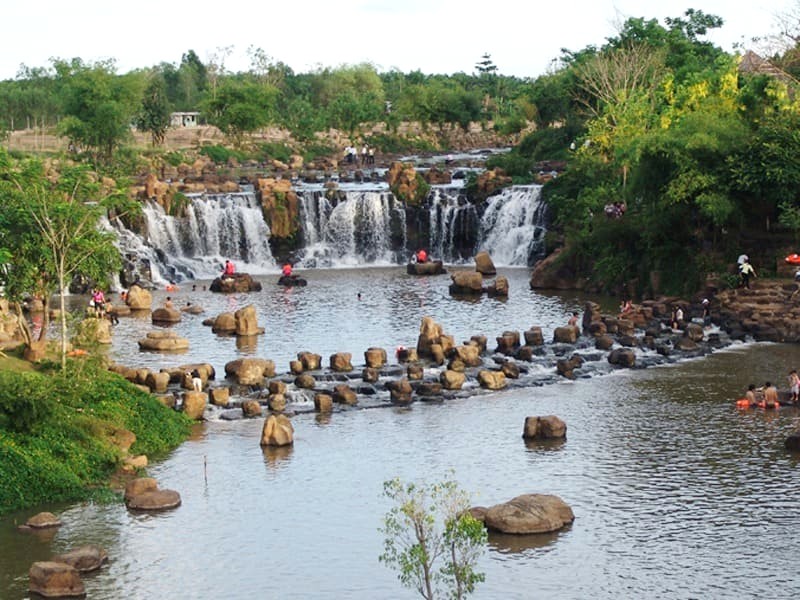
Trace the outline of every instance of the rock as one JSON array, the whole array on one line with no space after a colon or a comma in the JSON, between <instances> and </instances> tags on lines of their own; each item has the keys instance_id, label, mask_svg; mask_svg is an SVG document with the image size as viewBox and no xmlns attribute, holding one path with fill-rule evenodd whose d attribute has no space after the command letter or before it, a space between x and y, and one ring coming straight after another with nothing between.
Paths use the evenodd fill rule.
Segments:
<instances>
[{"instance_id":1,"label":"rock","mask_svg":"<svg viewBox=\"0 0 800 600\"><path fill-rule=\"evenodd\" d=\"M480 355L480 349L478 346L470 345L463 345L455 347L453 353L454 358L461 361L465 366L472 367L477 367L482 365L483 361ZM502 338L498 338L499 341Z\"/></svg>"},{"instance_id":2,"label":"rock","mask_svg":"<svg viewBox=\"0 0 800 600\"><path fill-rule=\"evenodd\" d=\"M413 380L422 380L424 376L424 370L422 366L418 364L410 364L407 366L406 373L408 379Z\"/></svg>"},{"instance_id":3,"label":"rock","mask_svg":"<svg viewBox=\"0 0 800 600\"><path fill-rule=\"evenodd\" d=\"M583 359L580 355L574 354L568 359L559 359L556 364L557 368L557 372L561 375L570 379L574 379L575 377L573 371L583 365Z\"/></svg>"},{"instance_id":4,"label":"rock","mask_svg":"<svg viewBox=\"0 0 800 600\"><path fill-rule=\"evenodd\" d=\"M634 351L626 348L612 350L608 355L608 362L613 365L630 368L635 365L635 355Z\"/></svg>"},{"instance_id":5,"label":"rock","mask_svg":"<svg viewBox=\"0 0 800 600\"><path fill-rule=\"evenodd\" d=\"M330 355L330 367L333 372L349 372L353 370L351 362L352 355L350 353L341 352Z\"/></svg>"},{"instance_id":6,"label":"rock","mask_svg":"<svg viewBox=\"0 0 800 600\"><path fill-rule=\"evenodd\" d=\"M162 307L153 311L151 317L153 324L165 323L169 324L181 322L181 311L171 308Z\"/></svg>"},{"instance_id":7,"label":"rock","mask_svg":"<svg viewBox=\"0 0 800 600\"><path fill-rule=\"evenodd\" d=\"M314 377L306 373L304 373L297 376L294 381L295 386L302 389L307 389L312 390L315 388L316 384Z\"/></svg>"},{"instance_id":8,"label":"rock","mask_svg":"<svg viewBox=\"0 0 800 600\"><path fill-rule=\"evenodd\" d=\"M169 373L163 372L155 373L149 372L144 383L153 393L165 393L170 382L170 377Z\"/></svg>"},{"instance_id":9,"label":"rock","mask_svg":"<svg viewBox=\"0 0 800 600\"><path fill-rule=\"evenodd\" d=\"M260 404L257 400L251 399L243 401L241 407L244 417L249 418L257 417L262 415L262 408Z\"/></svg>"},{"instance_id":10,"label":"rock","mask_svg":"<svg viewBox=\"0 0 800 600\"><path fill-rule=\"evenodd\" d=\"M112 344L112 325L110 319L98 318L85 318L77 324L75 337L72 339L77 345L89 347L95 344L108 345Z\"/></svg>"},{"instance_id":11,"label":"rock","mask_svg":"<svg viewBox=\"0 0 800 600\"><path fill-rule=\"evenodd\" d=\"M303 363L299 360L292 360L289 364L291 374L297 375L302 374L304 370Z\"/></svg>"},{"instance_id":12,"label":"rock","mask_svg":"<svg viewBox=\"0 0 800 600\"><path fill-rule=\"evenodd\" d=\"M268 383L267 388L270 394L285 394L287 390L287 386L286 383L280 380L273 380Z\"/></svg>"},{"instance_id":13,"label":"rock","mask_svg":"<svg viewBox=\"0 0 800 600\"><path fill-rule=\"evenodd\" d=\"M469 341L463 345L473 345L478 347L481 353L485 352L487 348L488 338L484 335L472 335Z\"/></svg>"},{"instance_id":14,"label":"rock","mask_svg":"<svg viewBox=\"0 0 800 600\"><path fill-rule=\"evenodd\" d=\"M218 314L212 325L212 332L220 334L233 334L236 330L236 320L234 314L229 312Z\"/></svg>"},{"instance_id":15,"label":"rock","mask_svg":"<svg viewBox=\"0 0 800 600\"><path fill-rule=\"evenodd\" d=\"M252 276L246 273L235 273L232 275L228 275L214 279L209 288L211 292L224 293L243 293L262 290L262 284L252 278Z\"/></svg>"},{"instance_id":16,"label":"rock","mask_svg":"<svg viewBox=\"0 0 800 600\"><path fill-rule=\"evenodd\" d=\"M179 337L175 332L169 331L160 331L158 332L149 332L145 338L138 341L139 349L145 351L170 352L180 352L189 349L189 343L188 339Z\"/></svg>"},{"instance_id":17,"label":"rock","mask_svg":"<svg viewBox=\"0 0 800 600\"><path fill-rule=\"evenodd\" d=\"M687 352L697 350L698 346L691 338L687 337L680 337L675 343L675 348L681 351Z\"/></svg>"},{"instance_id":18,"label":"rock","mask_svg":"<svg viewBox=\"0 0 800 600\"><path fill-rule=\"evenodd\" d=\"M606 351L611 349L615 341L608 335L603 334L596 337L595 344L595 349Z\"/></svg>"},{"instance_id":19,"label":"rock","mask_svg":"<svg viewBox=\"0 0 800 600\"><path fill-rule=\"evenodd\" d=\"M499 390L504 388L508 385L504 373L497 371L481 370L478 374L478 379L481 387L492 390Z\"/></svg>"},{"instance_id":20,"label":"rock","mask_svg":"<svg viewBox=\"0 0 800 600\"><path fill-rule=\"evenodd\" d=\"M430 260L424 263L407 263L407 273L410 275L435 275L444 274L447 272L441 260Z\"/></svg>"},{"instance_id":21,"label":"rock","mask_svg":"<svg viewBox=\"0 0 800 600\"><path fill-rule=\"evenodd\" d=\"M408 380L404 378L402 379L388 382L387 387L390 392L390 398L393 403L404 404L411 403L413 390Z\"/></svg>"},{"instance_id":22,"label":"rock","mask_svg":"<svg viewBox=\"0 0 800 600\"><path fill-rule=\"evenodd\" d=\"M181 500L179 493L173 490L155 490L142 493L133 497L127 502L127 507L132 510L155 511L167 510L180 506Z\"/></svg>"},{"instance_id":23,"label":"rock","mask_svg":"<svg viewBox=\"0 0 800 600\"><path fill-rule=\"evenodd\" d=\"M283 412L286 408L287 404L287 400L285 395L279 393L269 394L268 401L268 406L271 411L278 412Z\"/></svg>"},{"instance_id":24,"label":"rock","mask_svg":"<svg viewBox=\"0 0 800 600\"><path fill-rule=\"evenodd\" d=\"M135 497L144 493L154 491L158 489L157 481L153 478L149 477L139 477L128 482L125 487L124 498L126 502Z\"/></svg>"},{"instance_id":25,"label":"rock","mask_svg":"<svg viewBox=\"0 0 800 600\"><path fill-rule=\"evenodd\" d=\"M202 420L208 401L208 396L206 393L197 391L186 391L183 395L183 399L182 408L187 417L194 420Z\"/></svg>"},{"instance_id":26,"label":"rock","mask_svg":"<svg viewBox=\"0 0 800 600\"><path fill-rule=\"evenodd\" d=\"M334 388L332 397L334 402L342 404L351 405L357 404L357 395L347 384L340 384L333 387Z\"/></svg>"},{"instance_id":27,"label":"rock","mask_svg":"<svg viewBox=\"0 0 800 600\"><path fill-rule=\"evenodd\" d=\"M524 332L524 337L526 345L531 346L542 346L544 343L543 333L541 327L531 327L528 331Z\"/></svg>"},{"instance_id":28,"label":"rock","mask_svg":"<svg viewBox=\"0 0 800 600\"><path fill-rule=\"evenodd\" d=\"M369 367L366 367L362 372L362 380L367 383L374 383L378 381L380 376L378 369Z\"/></svg>"},{"instance_id":29,"label":"rock","mask_svg":"<svg viewBox=\"0 0 800 600\"><path fill-rule=\"evenodd\" d=\"M52 513L48 512L41 512L26 520L25 526L34 529L43 529L60 527L62 524L60 520Z\"/></svg>"},{"instance_id":30,"label":"rock","mask_svg":"<svg viewBox=\"0 0 800 600\"><path fill-rule=\"evenodd\" d=\"M690 339L694 342L701 342L704 338L704 331L702 326L698 324L694 323L688 323L684 331L684 335Z\"/></svg>"},{"instance_id":31,"label":"rock","mask_svg":"<svg viewBox=\"0 0 800 600\"><path fill-rule=\"evenodd\" d=\"M250 304L238 310L234 313L235 325L235 333L239 336L246 336L263 334L264 330L258 326L256 310L254 305Z\"/></svg>"},{"instance_id":32,"label":"rock","mask_svg":"<svg viewBox=\"0 0 800 600\"><path fill-rule=\"evenodd\" d=\"M486 290L488 295L492 297L499 297L504 298L509 296L509 286L508 279L504 276L497 276L494 282L489 285Z\"/></svg>"},{"instance_id":33,"label":"rock","mask_svg":"<svg viewBox=\"0 0 800 600\"><path fill-rule=\"evenodd\" d=\"M559 260L563 248L559 248L553 252L544 259L537 262L531 274L530 285L530 289L540 289L577 290L582 289L586 284L586 280L579 278L575 270L569 261Z\"/></svg>"},{"instance_id":34,"label":"rock","mask_svg":"<svg viewBox=\"0 0 800 600\"><path fill-rule=\"evenodd\" d=\"M554 343L575 344L580 334L580 329L576 326L555 327L553 341Z\"/></svg>"},{"instance_id":35,"label":"rock","mask_svg":"<svg viewBox=\"0 0 800 600\"><path fill-rule=\"evenodd\" d=\"M148 459L146 455L138 455L136 456L128 456L123 459L123 470L127 472L133 472L137 470L146 468L148 465Z\"/></svg>"},{"instance_id":36,"label":"rock","mask_svg":"<svg viewBox=\"0 0 800 600\"><path fill-rule=\"evenodd\" d=\"M205 311L201 306L192 304L188 301L187 304L179 309L181 312L193 315L197 315L201 314Z\"/></svg>"},{"instance_id":37,"label":"rock","mask_svg":"<svg viewBox=\"0 0 800 600\"><path fill-rule=\"evenodd\" d=\"M367 367L379 369L387 363L387 352L382 348L370 347L364 354Z\"/></svg>"},{"instance_id":38,"label":"rock","mask_svg":"<svg viewBox=\"0 0 800 600\"><path fill-rule=\"evenodd\" d=\"M63 563L71 566L79 572L90 572L98 569L107 561L108 557L106 550L99 546L95 545L86 545L61 554L54 556L51 560L55 562Z\"/></svg>"},{"instance_id":39,"label":"rock","mask_svg":"<svg viewBox=\"0 0 800 600\"><path fill-rule=\"evenodd\" d=\"M553 495L533 494L527 494L516 497L507 502L490 507L486 510L484 522L488 529L511 534L532 534L556 531L575 520L572 509L558 497Z\"/></svg>"},{"instance_id":40,"label":"rock","mask_svg":"<svg viewBox=\"0 0 800 600\"><path fill-rule=\"evenodd\" d=\"M285 446L293 444L293 436L294 430L291 421L284 415L270 415L265 421L262 431L260 446Z\"/></svg>"},{"instance_id":41,"label":"rock","mask_svg":"<svg viewBox=\"0 0 800 600\"><path fill-rule=\"evenodd\" d=\"M480 273L463 271L457 271L451 274L452 283L449 287L449 291L451 295L479 295L483 293L483 279Z\"/></svg>"},{"instance_id":42,"label":"rock","mask_svg":"<svg viewBox=\"0 0 800 600\"><path fill-rule=\"evenodd\" d=\"M566 437L566 423L558 417L553 415L547 416L536 416L526 417L522 437L529 440L536 439L560 439Z\"/></svg>"},{"instance_id":43,"label":"rock","mask_svg":"<svg viewBox=\"0 0 800 600\"><path fill-rule=\"evenodd\" d=\"M483 275L492 276L496 275L496 268L488 252L482 251L474 256L474 258L477 272Z\"/></svg>"},{"instance_id":44,"label":"rock","mask_svg":"<svg viewBox=\"0 0 800 600\"><path fill-rule=\"evenodd\" d=\"M513 379L518 379L520 375L520 370L519 366L515 363L511 361L507 361L502 364L501 369L502 373L508 378Z\"/></svg>"},{"instance_id":45,"label":"rock","mask_svg":"<svg viewBox=\"0 0 800 600\"><path fill-rule=\"evenodd\" d=\"M333 407L333 399L330 395L322 393L317 393L314 397L314 404L316 412L331 412Z\"/></svg>"},{"instance_id":46,"label":"rock","mask_svg":"<svg viewBox=\"0 0 800 600\"><path fill-rule=\"evenodd\" d=\"M464 373L448 369L448 370L442 372L440 376L440 381L445 390L460 390L465 382L466 381L466 377Z\"/></svg>"},{"instance_id":47,"label":"rock","mask_svg":"<svg viewBox=\"0 0 800 600\"><path fill-rule=\"evenodd\" d=\"M234 377L239 385L252 385L259 386L263 385L265 378L275 377L275 366L272 360L257 358L242 358L226 363L225 368L226 376L230 377Z\"/></svg>"},{"instance_id":48,"label":"rock","mask_svg":"<svg viewBox=\"0 0 800 600\"><path fill-rule=\"evenodd\" d=\"M220 406L224 407L228 406L230 398L230 392L229 388L225 387L218 387L214 388L210 388L208 392L211 403L216 406Z\"/></svg>"},{"instance_id":49,"label":"rock","mask_svg":"<svg viewBox=\"0 0 800 600\"><path fill-rule=\"evenodd\" d=\"M508 355L512 355L517 351L520 346L520 336L518 331L504 331L501 336L496 338L497 344L497 352Z\"/></svg>"},{"instance_id":50,"label":"rock","mask_svg":"<svg viewBox=\"0 0 800 600\"><path fill-rule=\"evenodd\" d=\"M135 284L130 286L126 296L125 303L132 311L143 310L150 310L152 306L152 297L151 292Z\"/></svg>"},{"instance_id":51,"label":"rock","mask_svg":"<svg viewBox=\"0 0 800 600\"><path fill-rule=\"evenodd\" d=\"M34 562L29 571L29 591L47 598L85 597L85 587L76 568L62 562L46 561Z\"/></svg>"},{"instance_id":52,"label":"rock","mask_svg":"<svg viewBox=\"0 0 800 600\"><path fill-rule=\"evenodd\" d=\"M322 357L320 355L309 352L301 352L297 354L298 360L300 360L302 364L304 370L308 370L311 371L320 369Z\"/></svg>"}]
</instances>

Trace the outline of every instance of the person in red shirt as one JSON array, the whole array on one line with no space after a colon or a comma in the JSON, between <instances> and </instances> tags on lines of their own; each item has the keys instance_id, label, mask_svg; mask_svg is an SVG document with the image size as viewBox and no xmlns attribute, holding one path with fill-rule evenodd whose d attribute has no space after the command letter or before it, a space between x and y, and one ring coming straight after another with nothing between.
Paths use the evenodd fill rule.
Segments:
<instances>
[{"instance_id":1,"label":"person in red shirt","mask_svg":"<svg viewBox=\"0 0 800 600\"><path fill-rule=\"evenodd\" d=\"M232 276L235 272L235 268L234 264L230 261L226 260L224 268L223 274L227 276Z\"/></svg>"},{"instance_id":2,"label":"person in red shirt","mask_svg":"<svg viewBox=\"0 0 800 600\"><path fill-rule=\"evenodd\" d=\"M419 251L418 249L416 256L418 264L419 263L423 263L427 262L427 257L428 259L427 253L424 249L420 249Z\"/></svg>"},{"instance_id":3,"label":"person in red shirt","mask_svg":"<svg viewBox=\"0 0 800 600\"><path fill-rule=\"evenodd\" d=\"M286 263L282 268L282 275L286 277L290 277L292 274L292 266L290 263Z\"/></svg>"}]
</instances>

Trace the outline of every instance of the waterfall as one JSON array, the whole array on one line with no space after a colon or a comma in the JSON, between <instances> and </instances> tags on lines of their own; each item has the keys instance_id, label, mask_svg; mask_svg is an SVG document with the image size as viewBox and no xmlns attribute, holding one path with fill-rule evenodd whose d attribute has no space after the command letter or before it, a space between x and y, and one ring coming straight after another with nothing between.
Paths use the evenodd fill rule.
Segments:
<instances>
[{"instance_id":1,"label":"waterfall","mask_svg":"<svg viewBox=\"0 0 800 600\"><path fill-rule=\"evenodd\" d=\"M505 189L488 199L481 220L479 250L484 250L488 252L496 265L517 266L531 266L544 249L543 240L546 230L545 225L546 207L541 198L541 185L517 185Z\"/></svg>"},{"instance_id":2,"label":"waterfall","mask_svg":"<svg viewBox=\"0 0 800 600\"><path fill-rule=\"evenodd\" d=\"M487 250L498 266L526 266L532 264L542 249L545 210L540 198L541 186L513 186L491 197L482 205L471 204L459 186L434 186L423 207L409 207L395 199L386 186L373 184L352 189L326 190L317 185L297 188L300 226L297 249L292 254L298 268L319 268L403 264L417 247L427 247L430 255L450 263L469 262L478 250ZM152 201L142 203L142 235L127 229L118 218L106 224L117 233L129 280L137 273L155 283L216 278L226 258L232 260L239 270L257 274L274 273L277 265L269 246L270 231L257 198L252 191L231 194L191 194L179 217L166 214L160 205Z\"/></svg>"},{"instance_id":3,"label":"waterfall","mask_svg":"<svg viewBox=\"0 0 800 600\"><path fill-rule=\"evenodd\" d=\"M472 258L478 239L480 217L474 205L468 202L465 196L461 192L460 188L434 187L431 192L429 207L429 251L433 257L452 263L465 261Z\"/></svg>"},{"instance_id":4,"label":"waterfall","mask_svg":"<svg viewBox=\"0 0 800 600\"><path fill-rule=\"evenodd\" d=\"M149 200L142 204L144 227L143 237L131 232L117 219L110 224L117 232L121 253L128 259L135 257L149 265L152 280L157 283L174 280L213 278L218 275L225 260L232 260L239 270L254 273L274 272L276 267L269 245L270 230L264 220L261 207L252 191L230 194L187 194L189 202L179 217L168 215L158 203Z\"/></svg>"},{"instance_id":5,"label":"waterfall","mask_svg":"<svg viewBox=\"0 0 800 600\"><path fill-rule=\"evenodd\" d=\"M405 261L408 253L406 247L406 219L404 207L386 189L352 190L330 194L320 190L298 190L302 236L302 247L296 254L297 265L302 268L311 268L374 265L392 265Z\"/></svg>"}]
</instances>

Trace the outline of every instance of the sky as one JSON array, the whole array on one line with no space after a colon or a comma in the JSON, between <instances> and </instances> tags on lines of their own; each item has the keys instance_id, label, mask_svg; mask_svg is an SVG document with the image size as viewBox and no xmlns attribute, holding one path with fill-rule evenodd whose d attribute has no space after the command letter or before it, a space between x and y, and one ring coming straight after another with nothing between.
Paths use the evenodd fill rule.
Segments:
<instances>
[{"instance_id":1,"label":"sky","mask_svg":"<svg viewBox=\"0 0 800 600\"><path fill-rule=\"evenodd\" d=\"M51 57L65 59L79 57L86 62L114 58L120 73L165 62L179 64L183 54L192 48L203 62L221 62L230 71L246 71L249 67L248 48L260 49L275 60L288 64L295 72L308 72L317 68L369 62L382 71L394 69L407 72L418 69L427 74L464 72L471 73L483 54L488 53L501 74L532 78L547 72L564 49L579 50L589 45L601 45L618 30L618 25L628 17L662 18L682 16L688 7L722 17L726 24L707 38L730 52L738 42L751 49L750 39L776 31L776 18L800 6L800 0L559 0L545 3L528 0L326 0L263 0L259 2L233 0L211 3L183 0L73 0L37 0L33 2L14 2L2 8L3 20L0 36L0 80L15 78L21 64L31 67L48 67Z\"/></svg>"}]
</instances>

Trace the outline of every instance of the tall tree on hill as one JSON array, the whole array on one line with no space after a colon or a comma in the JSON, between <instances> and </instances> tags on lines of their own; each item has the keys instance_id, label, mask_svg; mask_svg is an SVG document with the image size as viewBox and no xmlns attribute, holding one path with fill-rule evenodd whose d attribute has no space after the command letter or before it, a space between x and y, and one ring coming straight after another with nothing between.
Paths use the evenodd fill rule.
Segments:
<instances>
[{"instance_id":1,"label":"tall tree on hill","mask_svg":"<svg viewBox=\"0 0 800 600\"><path fill-rule=\"evenodd\" d=\"M150 132L153 146L163 145L166 132L170 125L170 115L171 111L166 91L166 83L162 74L158 72L153 72L143 95L141 108L136 118L136 126L140 131Z\"/></svg>"}]
</instances>

